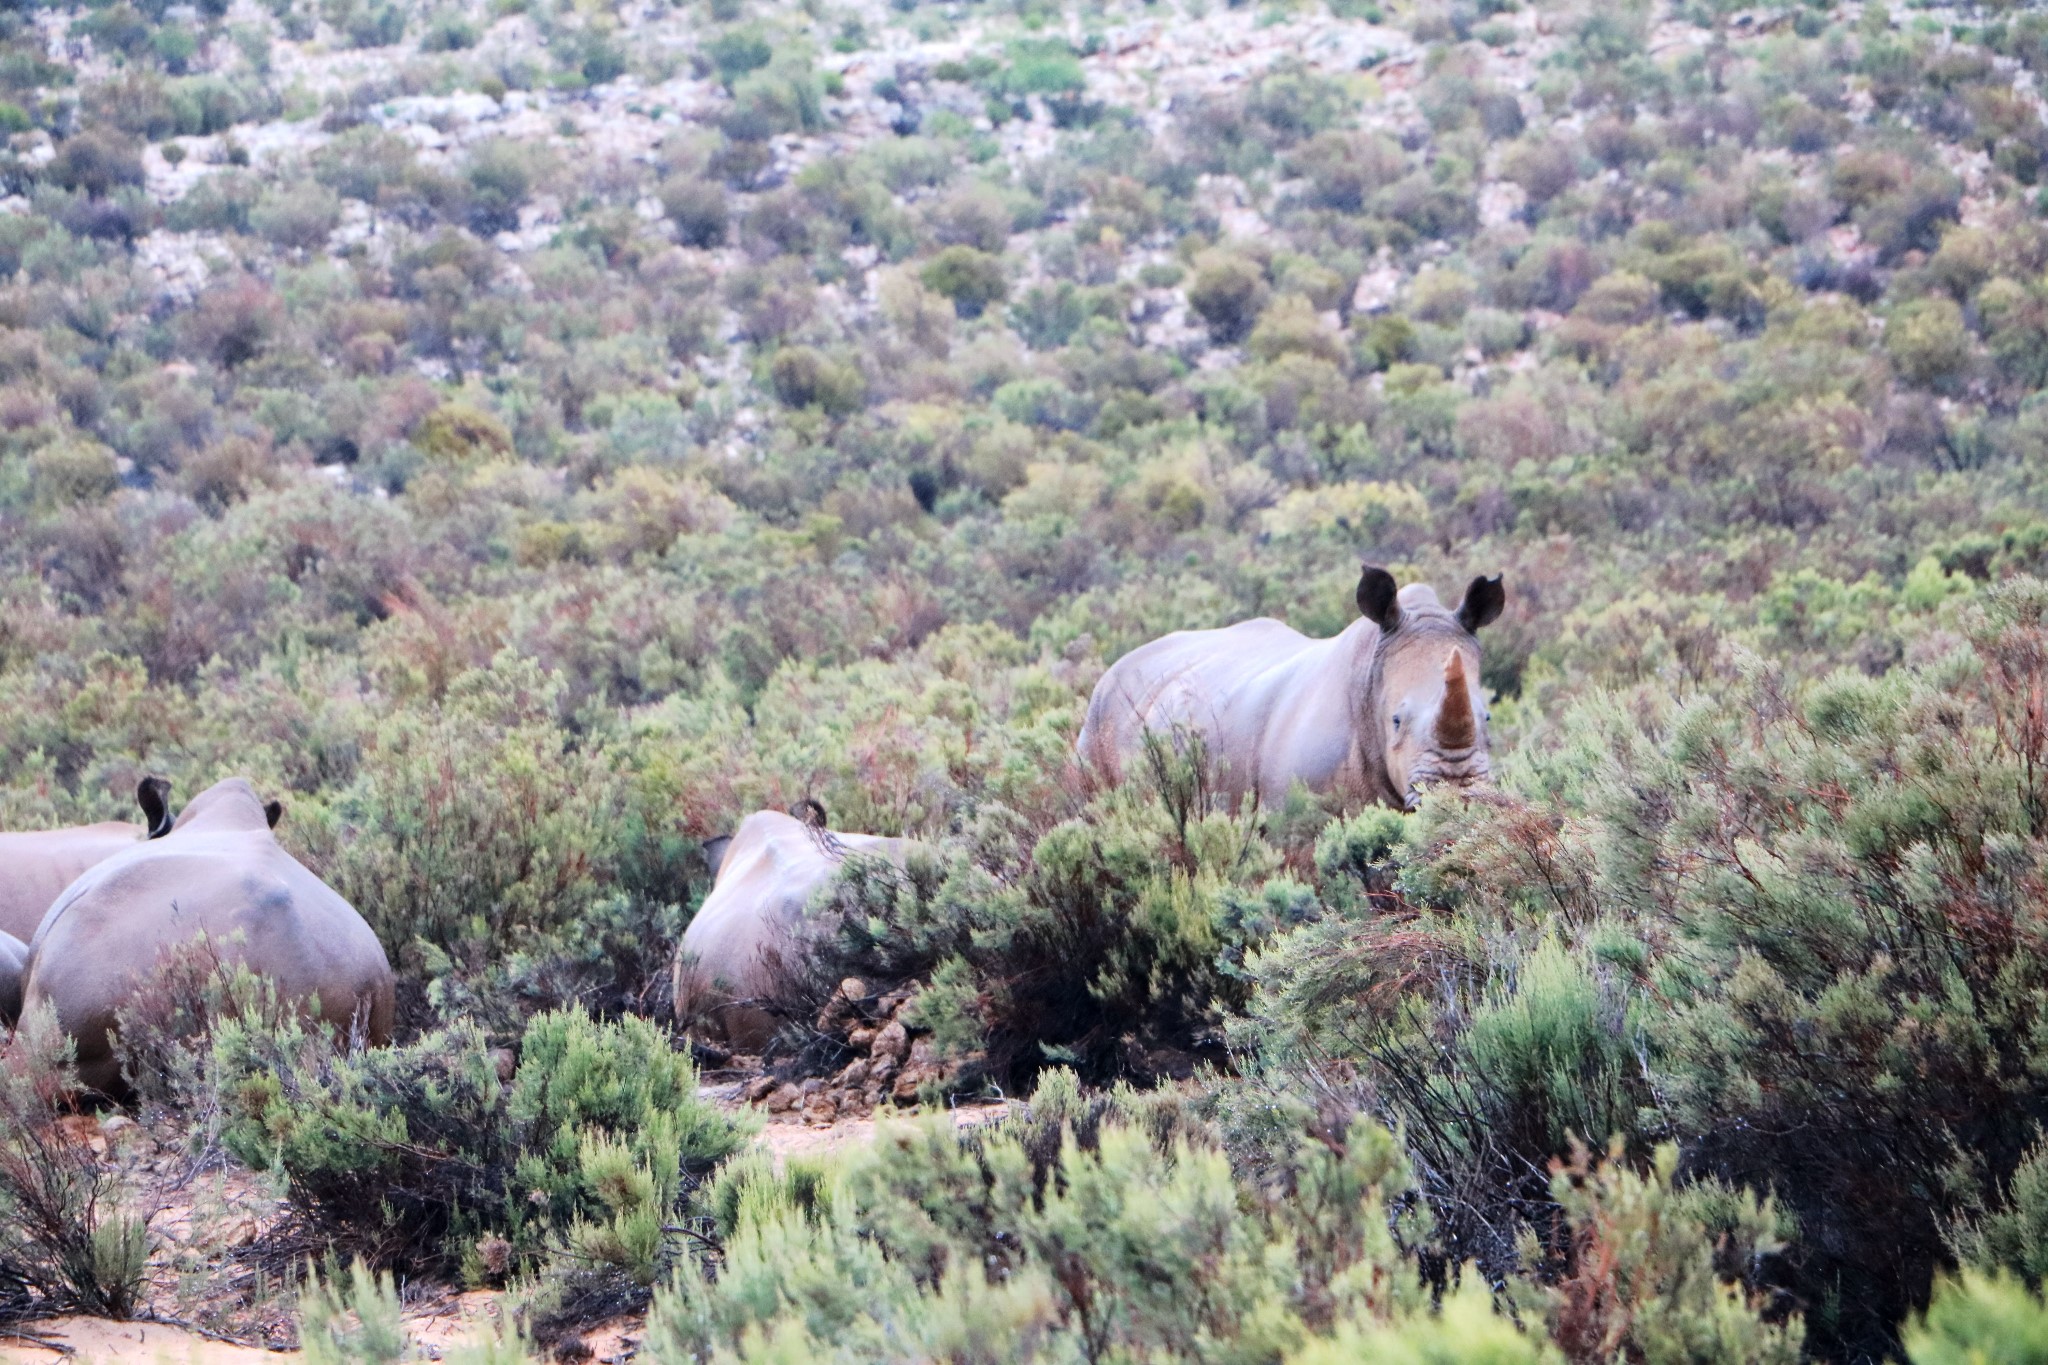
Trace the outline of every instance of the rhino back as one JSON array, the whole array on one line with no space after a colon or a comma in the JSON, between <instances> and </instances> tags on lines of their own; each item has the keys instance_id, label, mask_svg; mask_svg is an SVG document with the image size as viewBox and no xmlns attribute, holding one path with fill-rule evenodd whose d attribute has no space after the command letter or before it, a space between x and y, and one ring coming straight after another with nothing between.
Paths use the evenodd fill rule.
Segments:
<instances>
[{"instance_id":1,"label":"rhino back","mask_svg":"<svg viewBox=\"0 0 2048 1365\"><path fill-rule=\"evenodd\" d=\"M282 998L297 1000L319 997L320 1016L339 1024L366 1006L374 1039L388 1036L392 985L388 964L373 931L349 905L271 840L266 833L172 837L105 862L82 877L47 914L30 947L23 1003L50 1002L64 1028L78 1039L82 1075L103 1063L112 1016L168 953L205 935L224 962L240 962L273 983ZM87 1073L87 1082L105 1087L106 1081Z\"/></svg>"},{"instance_id":2,"label":"rhino back","mask_svg":"<svg viewBox=\"0 0 2048 1365\"><path fill-rule=\"evenodd\" d=\"M1354 748L1353 665L1370 642L1354 628L1330 639L1314 640L1273 619L1260 619L1217 630L1176 632L1122 657L1101 679L1093 693L1080 747L1083 758L1115 777L1149 730L1162 733L1183 726L1203 737L1225 792L1259 791L1267 799L1278 798L1297 778L1321 790L1340 782Z\"/></svg>"},{"instance_id":3,"label":"rhino back","mask_svg":"<svg viewBox=\"0 0 2048 1365\"><path fill-rule=\"evenodd\" d=\"M747 995L763 987L767 973L763 949L782 946L797 929L810 896L832 876L836 866L806 825L779 812L758 812L743 822L726 853L715 886L683 934L681 951L695 959L701 972Z\"/></svg>"},{"instance_id":4,"label":"rhino back","mask_svg":"<svg viewBox=\"0 0 2048 1365\"><path fill-rule=\"evenodd\" d=\"M140 843L143 832L136 826L118 822L44 831L0 833L0 931L25 941L33 937L46 911L74 880L94 866Z\"/></svg>"}]
</instances>

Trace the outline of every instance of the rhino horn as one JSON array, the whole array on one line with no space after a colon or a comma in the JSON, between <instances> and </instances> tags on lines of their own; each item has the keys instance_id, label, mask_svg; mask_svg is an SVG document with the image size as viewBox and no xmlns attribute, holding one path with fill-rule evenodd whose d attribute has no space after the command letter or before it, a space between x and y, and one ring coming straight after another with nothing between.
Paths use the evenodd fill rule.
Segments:
<instances>
[{"instance_id":1,"label":"rhino horn","mask_svg":"<svg viewBox=\"0 0 2048 1365\"><path fill-rule=\"evenodd\" d=\"M1445 696L1436 718L1436 739L1438 747L1445 750L1469 749L1476 743L1476 726L1462 653L1454 652L1445 668Z\"/></svg>"}]
</instances>

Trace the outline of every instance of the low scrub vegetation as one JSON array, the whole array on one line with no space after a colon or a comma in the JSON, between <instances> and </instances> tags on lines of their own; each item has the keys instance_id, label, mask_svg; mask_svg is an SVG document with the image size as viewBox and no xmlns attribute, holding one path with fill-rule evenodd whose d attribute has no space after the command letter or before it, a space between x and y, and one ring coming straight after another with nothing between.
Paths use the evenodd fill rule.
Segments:
<instances>
[{"instance_id":1,"label":"low scrub vegetation","mask_svg":"<svg viewBox=\"0 0 2048 1365\"><path fill-rule=\"evenodd\" d=\"M0 830L125 818L145 773L188 796L233 773L286 803L277 836L374 928L399 977L395 1046L351 1052L204 959L170 963L119 1024L137 1109L199 1168L247 1167L287 1202L219 1292L299 1283L314 1358L383 1361L405 1348L389 1270L515 1292L526 1328L482 1349L511 1361L609 1313L647 1311L649 1359L1875 1361L2040 1356L2048 1256L2046 885L2048 231L2042 228L2048 23L2019 6L1388 1L1250 9L1188 3L602 3L13 6L0 25ZM1118 656L1165 633L1272 615L1316 636L1348 626L1362 559L1441 588L1500 572L1509 606L1484 643L1498 789L1405 812L1219 801L1200 744L1165 734L1115 789L1092 788L1071 757L1090 687ZM158 1218L150 1181L67 1100L65 1042L33 1013L0 1059L0 1318L146 1311ZM672 952L712 882L702 841L810 798L842 829L917 840L903 867L853 857L815 901L776 1040L759 1059L685 1050L670 1001ZM699 1087L699 1058L806 1112L1034 1094L1028 1113L962 1139L914 1128L839 1160L768 1165Z\"/></svg>"}]
</instances>

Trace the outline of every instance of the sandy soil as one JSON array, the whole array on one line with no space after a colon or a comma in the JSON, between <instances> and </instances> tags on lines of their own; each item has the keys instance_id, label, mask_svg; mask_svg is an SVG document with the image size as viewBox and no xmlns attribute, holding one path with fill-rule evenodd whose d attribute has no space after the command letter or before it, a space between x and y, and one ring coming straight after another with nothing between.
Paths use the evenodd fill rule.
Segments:
<instances>
[{"instance_id":1,"label":"sandy soil","mask_svg":"<svg viewBox=\"0 0 2048 1365\"><path fill-rule=\"evenodd\" d=\"M9 1362L105 1362L114 1361L162 1362L166 1365L256 1365L284 1359L279 1353L214 1341L188 1330L148 1323L116 1322L91 1318L69 1318L30 1324L20 1330L28 1336L69 1348L69 1356L59 1349L33 1344L22 1337L0 1337L0 1359Z\"/></svg>"},{"instance_id":2,"label":"sandy soil","mask_svg":"<svg viewBox=\"0 0 2048 1365\"><path fill-rule=\"evenodd\" d=\"M300 1353L229 1342L199 1330L162 1322L119 1322L87 1317L67 1317L26 1324L16 1336L0 1336L0 1362L39 1365L135 1362L153 1365L266 1365L301 1359ZM248 1243L280 1214L278 1202L259 1177L240 1171L221 1171L180 1181L169 1206L152 1223L162 1245L152 1267L152 1305L156 1314L170 1318L184 1307L177 1299L178 1269ZM497 1294L442 1292L408 1303L404 1317L417 1359L435 1360L487 1329L500 1309ZM828 1125L807 1124L792 1114L770 1117L756 1140L777 1159L812 1156L870 1142L878 1127L876 1118L843 1119ZM640 1318L623 1318L583 1333L591 1365L620 1365L631 1360L645 1324ZM1010 1111L1007 1102L960 1105L949 1112L961 1130L997 1121ZM706 1097L738 1109L737 1085L705 1087ZM80 1136L104 1153L107 1143L93 1120L82 1120L92 1128ZM147 1137L131 1128L127 1142Z\"/></svg>"},{"instance_id":3,"label":"sandy soil","mask_svg":"<svg viewBox=\"0 0 2048 1365\"><path fill-rule=\"evenodd\" d=\"M878 1121L871 1117L839 1120L824 1126L807 1125L793 1116L778 1116L767 1123L758 1139L779 1161L792 1156L807 1156L863 1144L873 1138ZM1007 1115L1010 1106L1004 1102L959 1105L950 1112L956 1127L963 1130L1000 1120ZM902 1121L884 1117L879 1122Z\"/></svg>"},{"instance_id":4,"label":"sandy soil","mask_svg":"<svg viewBox=\"0 0 2048 1365\"><path fill-rule=\"evenodd\" d=\"M72 1365L99 1365L103 1362L146 1362L150 1365L274 1365L303 1359L299 1351L275 1351L219 1341L187 1328L161 1324L69 1317L26 1325L17 1338L0 1337L0 1361L30 1365L67 1361ZM405 1320L415 1360L440 1360L452 1348L469 1342L486 1332L499 1310L498 1295L478 1292L447 1296L406 1310ZM631 1359L645 1323L638 1317L629 1317L595 1327L582 1335L593 1365L617 1365Z\"/></svg>"}]
</instances>

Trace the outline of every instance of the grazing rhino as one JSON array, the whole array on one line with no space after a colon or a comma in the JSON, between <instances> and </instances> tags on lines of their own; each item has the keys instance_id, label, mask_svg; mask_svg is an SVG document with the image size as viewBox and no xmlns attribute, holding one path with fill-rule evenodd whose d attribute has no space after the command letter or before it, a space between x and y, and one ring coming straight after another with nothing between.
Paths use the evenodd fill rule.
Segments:
<instances>
[{"instance_id":1,"label":"grazing rhino","mask_svg":"<svg viewBox=\"0 0 2048 1365\"><path fill-rule=\"evenodd\" d=\"M172 826L167 800L171 785L161 777L145 777L137 787L137 800L148 821L145 831L125 822L108 822L42 831L0 833L0 932L24 941L31 939L49 906L78 876L92 866L147 839L161 838Z\"/></svg>"},{"instance_id":2,"label":"grazing rhino","mask_svg":"<svg viewBox=\"0 0 2048 1365\"><path fill-rule=\"evenodd\" d=\"M799 806L806 818L765 810L748 816L728 841L711 840L706 859L715 859L713 888L681 938L673 968L676 1013L680 1019L693 1020L737 1051L757 1051L771 1039L777 1027L776 997L784 984L783 954L800 945L807 904L818 889L830 882L847 854L880 856L900 865L914 841L828 830L823 806L808 800Z\"/></svg>"},{"instance_id":3,"label":"grazing rhino","mask_svg":"<svg viewBox=\"0 0 2048 1365\"><path fill-rule=\"evenodd\" d=\"M1335 637L1313 641L1275 619L1257 619L1221 629L1174 633L1136 649L1112 665L1094 689L1077 745L1078 759L1102 781L1117 782L1148 730L1164 735L1179 728L1203 740L1218 790L1234 803L1250 792L1264 805L1278 805L1297 780L1318 793L1334 793L1350 804L1378 803L1412 809L1425 785L1469 787L1490 781L1486 703L1478 682L1480 654L1476 633L1499 616L1506 600L1499 576L1473 579L1458 607L1448 610L1426 584L1400 588L1386 570L1366 565L1355 594L1362 618Z\"/></svg>"},{"instance_id":4,"label":"grazing rhino","mask_svg":"<svg viewBox=\"0 0 2048 1365\"><path fill-rule=\"evenodd\" d=\"M0 930L0 1027L12 1027L19 1018L22 1001L22 990L28 950L26 944L12 934Z\"/></svg>"},{"instance_id":5,"label":"grazing rhino","mask_svg":"<svg viewBox=\"0 0 2048 1365\"><path fill-rule=\"evenodd\" d=\"M205 935L224 961L241 963L273 984L282 999L311 1003L314 1016L340 1029L359 1027L370 1043L389 1041L394 1004L393 976L378 937L351 906L276 843L272 828L282 808L261 801L247 781L234 777L196 796L163 838L126 850L86 871L52 904L30 943L23 1006L54 1005L60 1025L76 1040L79 1075L86 1086L116 1094L122 1081L108 1035L117 1011L155 971L165 955Z\"/></svg>"}]
</instances>

